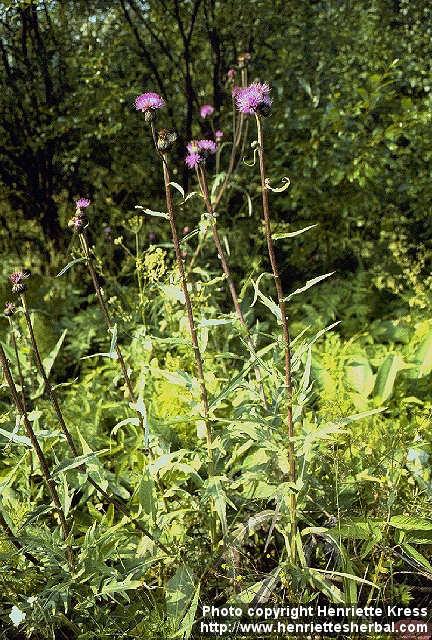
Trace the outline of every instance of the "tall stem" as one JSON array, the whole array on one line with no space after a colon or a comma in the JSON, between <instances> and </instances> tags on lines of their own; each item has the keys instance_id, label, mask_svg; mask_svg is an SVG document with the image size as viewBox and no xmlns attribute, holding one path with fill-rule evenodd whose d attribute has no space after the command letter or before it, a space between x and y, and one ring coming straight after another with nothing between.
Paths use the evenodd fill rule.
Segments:
<instances>
[{"instance_id":1,"label":"tall stem","mask_svg":"<svg viewBox=\"0 0 432 640\"><path fill-rule=\"evenodd\" d=\"M177 264L180 276L182 289L184 294L190 332L195 359L198 380L199 382L202 407L204 419L206 426L207 447L209 462L209 476L213 475L213 456L211 447L212 441L212 436L209 415L209 411L208 396L204 378L203 363L202 357L199 346L193 313L192 305L187 285L187 280L183 262L177 230L175 214L170 183L170 177L167 157L164 153L162 157L163 171L166 199L173 244L175 251Z\"/></svg>"},{"instance_id":2,"label":"tall stem","mask_svg":"<svg viewBox=\"0 0 432 640\"><path fill-rule=\"evenodd\" d=\"M294 446L293 442L294 430L292 406L292 385L291 362L290 336L283 290L273 244L271 228L268 189L266 183L264 144L262 125L260 117L256 115L258 142L258 149L261 183L262 205L263 209L264 225L269 257L273 274L281 317L285 356L285 385L287 409L288 450L289 466L289 479L291 483L296 483L296 472ZM293 492L290 497L291 524L292 528L291 549L293 557L295 556L296 514L296 497Z\"/></svg>"},{"instance_id":3,"label":"tall stem","mask_svg":"<svg viewBox=\"0 0 432 640\"><path fill-rule=\"evenodd\" d=\"M33 328L25 296L23 293L21 297L30 337L33 350L36 360L38 370L44 381L45 388L53 405L62 431L66 438L69 448L74 456L77 457L79 453L72 436L66 424L55 392L49 380L43 365ZM128 509L120 502L115 498L106 492L97 482L87 475L88 482L94 487L96 491L115 507L124 515L129 518L132 523L157 546L166 553L169 554L169 550L161 543L129 513ZM81 465L78 468L82 473L86 473L85 465Z\"/></svg>"},{"instance_id":4,"label":"tall stem","mask_svg":"<svg viewBox=\"0 0 432 640\"><path fill-rule=\"evenodd\" d=\"M211 199L208 187L207 179L205 171L202 167L197 166L197 175L202 194L204 199L207 210L210 216L211 228L214 241L224 274L225 274L229 289L237 316L245 331L247 343L252 357L256 358L256 352L254 343L250 334L249 328L243 315L227 258L222 245L217 227L214 208ZM267 406L266 399L259 368L255 366L255 374L265 406Z\"/></svg>"},{"instance_id":5,"label":"tall stem","mask_svg":"<svg viewBox=\"0 0 432 640\"><path fill-rule=\"evenodd\" d=\"M24 384L24 379L22 371L18 348L16 338L14 325L12 320L9 316L8 321L9 319L10 330L15 356L20 386L21 386L21 398L24 409L26 409L25 395Z\"/></svg>"},{"instance_id":6,"label":"tall stem","mask_svg":"<svg viewBox=\"0 0 432 640\"><path fill-rule=\"evenodd\" d=\"M110 332L113 330L113 326L108 309L105 302L98 280L91 256L88 243L87 238L85 233L81 233L80 236L89 272L92 279L98 302L100 307L107 327ZM122 371L129 394L132 402L136 403L133 387L120 346L116 342L115 349ZM141 426L143 427L143 419L141 414L137 412L139 416Z\"/></svg>"},{"instance_id":7,"label":"tall stem","mask_svg":"<svg viewBox=\"0 0 432 640\"><path fill-rule=\"evenodd\" d=\"M47 461L34 432L26 411L22 404L21 399L16 389L7 359L3 348L0 343L0 361L10 392L19 414L22 416L26 432L36 453L46 485L58 515L62 532L63 539L66 540L70 533L70 529L63 511L55 483L51 475ZM73 570L73 557L71 548L68 546L67 555L67 559L70 570Z\"/></svg>"}]
</instances>

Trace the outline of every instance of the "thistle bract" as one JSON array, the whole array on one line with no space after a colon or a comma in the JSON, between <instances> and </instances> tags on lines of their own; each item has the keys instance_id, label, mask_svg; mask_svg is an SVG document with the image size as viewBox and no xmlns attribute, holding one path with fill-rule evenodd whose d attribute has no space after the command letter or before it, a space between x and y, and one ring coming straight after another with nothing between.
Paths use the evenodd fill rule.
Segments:
<instances>
[{"instance_id":1,"label":"thistle bract","mask_svg":"<svg viewBox=\"0 0 432 640\"><path fill-rule=\"evenodd\" d=\"M253 83L246 87L234 87L232 94L235 100L236 106L241 113L248 114L269 115L272 103L272 99L270 97L270 86L266 83Z\"/></svg>"}]
</instances>

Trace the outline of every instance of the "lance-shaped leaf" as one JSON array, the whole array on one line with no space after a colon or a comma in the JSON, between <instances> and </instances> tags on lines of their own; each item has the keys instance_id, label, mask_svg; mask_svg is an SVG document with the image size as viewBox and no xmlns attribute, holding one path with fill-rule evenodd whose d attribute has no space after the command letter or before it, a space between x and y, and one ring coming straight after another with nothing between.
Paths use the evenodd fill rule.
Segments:
<instances>
[{"instance_id":1,"label":"lance-shaped leaf","mask_svg":"<svg viewBox=\"0 0 432 640\"><path fill-rule=\"evenodd\" d=\"M306 282L306 284L302 287L298 289L297 289L286 297L284 301L289 301L292 297L301 293L302 293L315 285L334 274L336 272L329 272L331 273L324 274L320 276L318 276Z\"/></svg>"},{"instance_id":2,"label":"lance-shaped leaf","mask_svg":"<svg viewBox=\"0 0 432 640\"><path fill-rule=\"evenodd\" d=\"M297 236L306 232L309 230L318 226L318 224L313 224L296 231L281 233L272 234L272 236L273 240L277 240L296 237Z\"/></svg>"},{"instance_id":3,"label":"lance-shaped leaf","mask_svg":"<svg viewBox=\"0 0 432 640\"><path fill-rule=\"evenodd\" d=\"M85 261L86 259L85 257L81 257L73 260L66 265L56 276L56 277L60 277L70 269L74 265Z\"/></svg>"},{"instance_id":4,"label":"lance-shaped leaf","mask_svg":"<svg viewBox=\"0 0 432 640\"><path fill-rule=\"evenodd\" d=\"M145 214L150 215L154 217L160 217L165 219L169 219L169 217L167 213L166 212L162 212L156 211L137 205L135 205L135 209L138 209L144 212Z\"/></svg>"}]
</instances>

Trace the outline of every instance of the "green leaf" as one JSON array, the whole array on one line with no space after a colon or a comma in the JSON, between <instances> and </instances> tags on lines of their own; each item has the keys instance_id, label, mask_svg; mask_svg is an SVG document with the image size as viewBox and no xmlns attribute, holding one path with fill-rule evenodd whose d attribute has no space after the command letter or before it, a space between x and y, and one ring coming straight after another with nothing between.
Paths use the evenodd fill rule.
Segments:
<instances>
[{"instance_id":1,"label":"green leaf","mask_svg":"<svg viewBox=\"0 0 432 640\"><path fill-rule=\"evenodd\" d=\"M149 209L136 205L135 208L136 209L142 210L145 214L150 215L154 217L160 217L165 219L169 219L169 215L167 213L163 212L156 211Z\"/></svg>"},{"instance_id":2,"label":"green leaf","mask_svg":"<svg viewBox=\"0 0 432 640\"><path fill-rule=\"evenodd\" d=\"M188 609L182 620L180 628L175 634L170 637L175 638L181 638L184 640L189 640L191 636L193 626L198 606L200 590L200 583L198 583L194 596Z\"/></svg>"},{"instance_id":3,"label":"green leaf","mask_svg":"<svg viewBox=\"0 0 432 640\"><path fill-rule=\"evenodd\" d=\"M399 371L404 368L404 362L399 354L389 354L379 368L377 374L374 389L374 394L376 397L377 402L384 402L392 396L394 384L395 384L396 377Z\"/></svg>"},{"instance_id":4,"label":"green leaf","mask_svg":"<svg viewBox=\"0 0 432 640\"><path fill-rule=\"evenodd\" d=\"M73 260L66 265L56 276L56 277L60 277L65 273L73 266L76 264L87 261L85 257L81 257Z\"/></svg>"},{"instance_id":5,"label":"green leaf","mask_svg":"<svg viewBox=\"0 0 432 640\"><path fill-rule=\"evenodd\" d=\"M185 294L181 288L173 285L159 285L159 287L166 295L170 299L174 301L180 302L181 304L185 304Z\"/></svg>"},{"instance_id":6,"label":"green leaf","mask_svg":"<svg viewBox=\"0 0 432 640\"><path fill-rule=\"evenodd\" d=\"M348 361L345 367L345 373L348 384L356 392L365 397L369 396L373 389L375 379L371 367L367 358L363 356L357 356Z\"/></svg>"},{"instance_id":7,"label":"green leaf","mask_svg":"<svg viewBox=\"0 0 432 640\"><path fill-rule=\"evenodd\" d=\"M31 441L27 436L21 436L14 432L10 432L0 428L0 435L2 435L8 439L9 441L20 444L23 444L29 447L31 447L32 446Z\"/></svg>"},{"instance_id":8,"label":"green leaf","mask_svg":"<svg viewBox=\"0 0 432 640\"><path fill-rule=\"evenodd\" d=\"M54 363L58 355L67 333L66 328L62 333L56 344L49 354L43 359L43 363L47 376L49 376Z\"/></svg>"},{"instance_id":9,"label":"green leaf","mask_svg":"<svg viewBox=\"0 0 432 640\"><path fill-rule=\"evenodd\" d=\"M166 612L173 623L176 627L185 614L186 610L196 591L195 577L191 568L183 563L176 571L174 575L169 579L166 585L165 595L166 601Z\"/></svg>"},{"instance_id":10,"label":"green leaf","mask_svg":"<svg viewBox=\"0 0 432 640\"><path fill-rule=\"evenodd\" d=\"M95 452L89 453L73 458L68 458L64 460L52 470L52 475L55 476L68 470L84 465L88 462L92 460L99 455L110 450L106 449Z\"/></svg>"},{"instance_id":11,"label":"green leaf","mask_svg":"<svg viewBox=\"0 0 432 640\"><path fill-rule=\"evenodd\" d=\"M393 516L390 520L390 525L395 528L407 531L416 530L432 531L432 520L417 516L402 515Z\"/></svg>"},{"instance_id":12,"label":"green leaf","mask_svg":"<svg viewBox=\"0 0 432 640\"><path fill-rule=\"evenodd\" d=\"M318 226L318 224L313 224L296 231L291 232L281 233L272 234L272 236L273 240L277 240L291 238L295 237L308 231L309 230Z\"/></svg>"},{"instance_id":13,"label":"green leaf","mask_svg":"<svg viewBox=\"0 0 432 640\"><path fill-rule=\"evenodd\" d=\"M176 182L171 181L169 184L179 191L181 194L184 199L185 197L185 192L181 185Z\"/></svg>"},{"instance_id":14,"label":"green leaf","mask_svg":"<svg viewBox=\"0 0 432 640\"><path fill-rule=\"evenodd\" d=\"M432 370L432 330L426 336L420 344L416 351L414 355L414 362L417 366L416 371L418 378L428 375Z\"/></svg>"},{"instance_id":15,"label":"green leaf","mask_svg":"<svg viewBox=\"0 0 432 640\"><path fill-rule=\"evenodd\" d=\"M315 285L327 278L333 275L336 272L329 272L331 273L324 274L316 277L306 282L304 286L296 290L290 294L285 298L285 301L288 301L294 296L304 292Z\"/></svg>"}]
</instances>

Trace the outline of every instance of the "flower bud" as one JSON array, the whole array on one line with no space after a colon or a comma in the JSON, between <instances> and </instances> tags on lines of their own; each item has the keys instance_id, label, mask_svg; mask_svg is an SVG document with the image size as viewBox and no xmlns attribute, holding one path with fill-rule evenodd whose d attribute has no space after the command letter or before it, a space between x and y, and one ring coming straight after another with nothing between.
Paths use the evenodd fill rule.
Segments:
<instances>
[{"instance_id":1,"label":"flower bud","mask_svg":"<svg viewBox=\"0 0 432 640\"><path fill-rule=\"evenodd\" d=\"M83 233L84 230L88 223L87 218L82 211L80 213L71 218L68 222L68 227L72 229L76 233Z\"/></svg>"},{"instance_id":2,"label":"flower bud","mask_svg":"<svg viewBox=\"0 0 432 640\"><path fill-rule=\"evenodd\" d=\"M161 129L158 133L157 142L157 146L158 150L164 153L168 151L172 148L176 141L178 136L174 129Z\"/></svg>"},{"instance_id":3,"label":"flower bud","mask_svg":"<svg viewBox=\"0 0 432 640\"><path fill-rule=\"evenodd\" d=\"M13 316L16 312L16 307L14 303L10 302L6 302L5 305L4 312L3 312L5 317L9 317Z\"/></svg>"}]
</instances>

